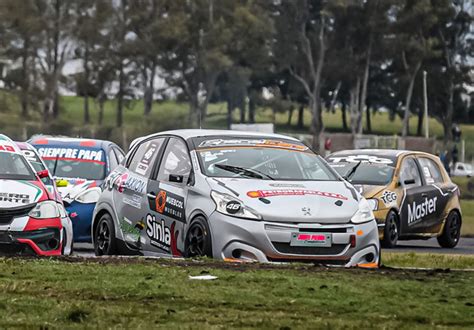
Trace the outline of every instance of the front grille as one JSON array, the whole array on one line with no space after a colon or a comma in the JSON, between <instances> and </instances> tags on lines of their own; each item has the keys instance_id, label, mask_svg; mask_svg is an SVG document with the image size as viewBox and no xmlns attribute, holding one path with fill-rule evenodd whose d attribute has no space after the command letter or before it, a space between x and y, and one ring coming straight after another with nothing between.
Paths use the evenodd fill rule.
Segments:
<instances>
[{"instance_id":1,"label":"front grille","mask_svg":"<svg viewBox=\"0 0 474 330\"><path fill-rule=\"evenodd\" d=\"M36 204L30 204L30 205L11 208L0 209L0 225L3 225L10 224L15 217L19 217L28 215L35 205Z\"/></svg>"},{"instance_id":2,"label":"front grille","mask_svg":"<svg viewBox=\"0 0 474 330\"><path fill-rule=\"evenodd\" d=\"M347 244L334 244L330 247L308 247L290 246L290 243L272 242L272 243L277 251L284 254L307 255L337 255L343 252L347 246Z\"/></svg>"}]
</instances>

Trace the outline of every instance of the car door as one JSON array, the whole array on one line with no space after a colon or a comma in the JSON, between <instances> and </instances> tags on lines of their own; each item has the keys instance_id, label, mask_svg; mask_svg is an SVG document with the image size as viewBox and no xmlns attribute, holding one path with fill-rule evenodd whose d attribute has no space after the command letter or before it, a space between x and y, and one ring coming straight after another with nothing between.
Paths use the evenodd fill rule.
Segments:
<instances>
[{"instance_id":1,"label":"car door","mask_svg":"<svg viewBox=\"0 0 474 330\"><path fill-rule=\"evenodd\" d=\"M114 182L114 204L117 211L119 227L122 232L125 241L129 244L141 250L147 242L141 239L146 225L147 214L149 214L149 207L147 199L147 190L146 188L149 183L149 179L154 170L154 164L160 153L166 138L155 138L144 141L138 146L125 166L125 171L117 174L117 178L113 178Z\"/></svg>"},{"instance_id":2,"label":"car door","mask_svg":"<svg viewBox=\"0 0 474 330\"><path fill-rule=\"evenodd\" d=\"M420 166L426 188L426 195L424 204L425 206L427 215L423 223L423 231L429 233L437 233L439 230L445 216L443 213L447 205L453 194L453 189L456 187L450 182L445 182L438 164L433 160L427 157L419 156L418 155L417 160Z\"/></svg>"},{"instance_id":3,"label":"car door","mask_svg":"<svg viewBox=\"0 0 474 330\"><path fill-rule=\"evenodd\" d=\"M399 172L399 181L401 186L404 190L404 197L400 206L400 236L406 236L408 235L422 232L425 224L421 223L425 220L426 216L421 209L423 202L427 195L426 186L424 186L418 164L413 156L407 156L402 160Z\"/></svg>"},{"instance_id":4,"label":"car door","mask_svg":"<svg viewBox=\"0 0 474 330\"><path fill-rule=\"evenodd\" d=\"M189 152L186 144L182 139L175 137L170 137L168 141L155 175L150 180L147 188L148 194L148 200L150 213L146 217L146 240L151 244L147 245L153 252L164 253L175 256L181 256L183 250L184 232L186 220L185 208L188 190L188 182L192 168Z\"/></svg>"}]
</instances>

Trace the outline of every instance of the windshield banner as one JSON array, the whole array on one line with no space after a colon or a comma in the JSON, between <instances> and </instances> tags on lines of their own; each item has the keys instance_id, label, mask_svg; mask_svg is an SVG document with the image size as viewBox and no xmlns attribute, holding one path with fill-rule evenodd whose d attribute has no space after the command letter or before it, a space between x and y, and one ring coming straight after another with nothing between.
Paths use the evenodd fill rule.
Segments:
<instances>
[{"instance_id":1,"label":"windshield banner","mask_svg":"<svg viewBox=\"0 0 474 330\"><path fill-rule=\"evenodd\" d=\"M73 148L61 148L47 147L45 148L38 148L38 152L43 159L50 160L58 159L63 160L91 161L98 162L104 162L104 158L103 151L95 149Z\"/></svg>"}]
</instances>

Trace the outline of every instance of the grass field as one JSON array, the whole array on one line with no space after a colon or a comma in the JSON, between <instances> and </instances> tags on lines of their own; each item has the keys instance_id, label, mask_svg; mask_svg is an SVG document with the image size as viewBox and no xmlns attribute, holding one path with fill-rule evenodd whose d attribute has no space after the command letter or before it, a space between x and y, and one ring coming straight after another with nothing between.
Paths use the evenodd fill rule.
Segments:
<instances>
[{"instance_id":1,"label":"grass field","mask_svg":"<svg viewBox=\"0 0 474 330\"><path fill-rule=\"evenodd\" d=\"M295 328L347 328L351 329L388 328L401 328L405 329L443 327L473 328L474 322L474 272L418 271L382 269L374 271L362 270L329 269L307 266L232 265L214 262L138 261L67 262L54 260L0 259L0 328L41 328L148 328L217 328L254 327L288 329ZM219 279L211 281L190 280L189 275L213 274Z\"/></svg>"},{"instance_id":2,"label":"grass field","mask_svg":"<svg viewBox=\"0 0 474 330\"><path fill-rule=\"evenodd\" d=\"M461 209L463 213L463 219L461 235L466 236L474 237L474 200L461 200Z\"/></svg>"}]
</instances>

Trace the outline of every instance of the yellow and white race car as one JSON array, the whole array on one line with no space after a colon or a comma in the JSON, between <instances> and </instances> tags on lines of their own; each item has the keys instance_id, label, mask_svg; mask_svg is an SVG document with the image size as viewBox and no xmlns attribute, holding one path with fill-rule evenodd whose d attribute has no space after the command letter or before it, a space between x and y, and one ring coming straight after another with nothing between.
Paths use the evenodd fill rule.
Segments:
<instances>
[{"instance_id":1,"label":"yellow and white race car","mask_svg":"<svg viewBox=\"0 0 474 330\"><path fill-rule=\"evenodd\" d=\"M340 175L353 184L368 201L372 208L379 227L379 236L383 246L388 248L396 246L398 240L437 238L441 247L454 248L459 241L462 221L462 216L459 199L459 189L451 180L441 163L438 157L424 152L393 150L348 150L333 153L327 157L327 161Z\"/></svg>"}]
</instances>

